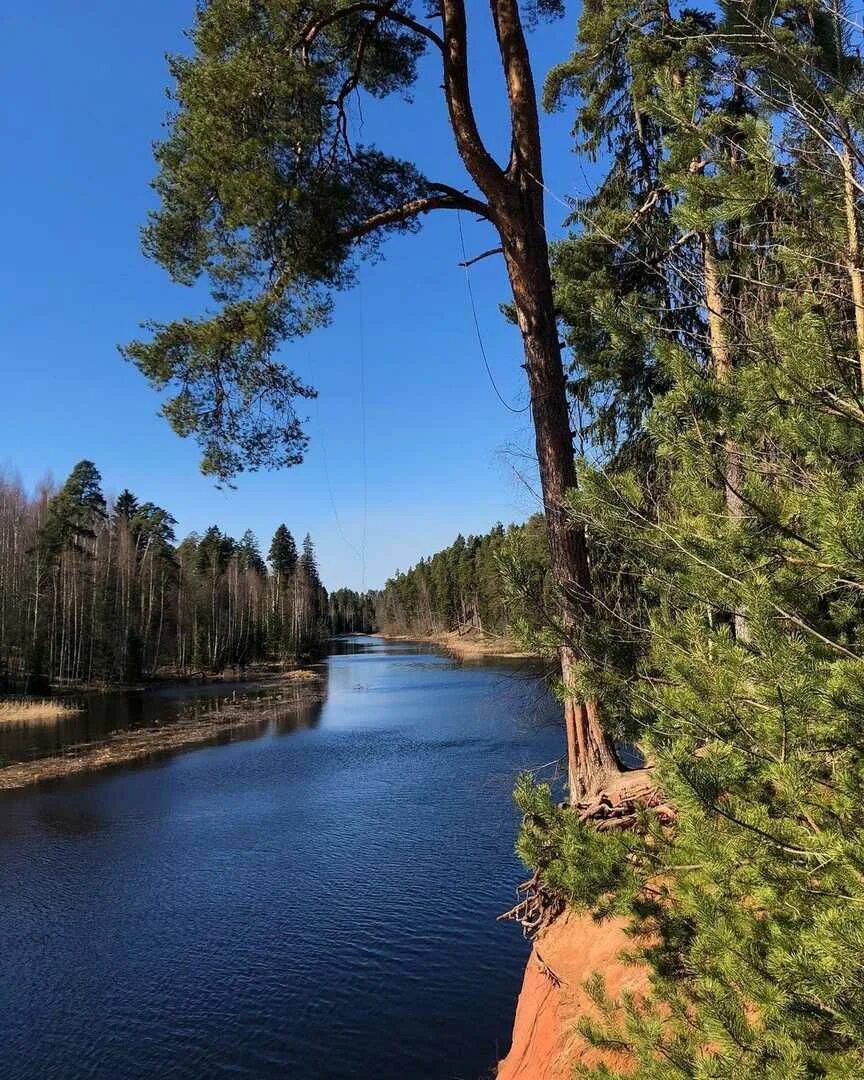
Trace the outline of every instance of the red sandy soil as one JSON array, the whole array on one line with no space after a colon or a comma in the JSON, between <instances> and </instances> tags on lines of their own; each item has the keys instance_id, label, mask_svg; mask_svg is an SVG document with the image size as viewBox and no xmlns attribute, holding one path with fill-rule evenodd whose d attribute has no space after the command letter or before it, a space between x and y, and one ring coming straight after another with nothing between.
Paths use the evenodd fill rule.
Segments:
<instances>
[{"instance_id":1,"label":"red sandy soil","mask_svg":"<svg viewBox=\"0 0 864 1080\"><path fill-rule=\"evenodd\" d=\"M511 1050L498 1067L497 1080L569 1080L574 1063L595 1065L603 1061L612 1068L626 1069L629 1062L625 1054L602 1053L587 1045L577 1030L578 1018L595 1012L582 984L597 970L604 975L608 992L613 999L625 990L638 991L646 986L646 970L623 963L618 955L629 945L622 920L611 920L598 924L588 916L567 913L538 936L528 962L516 1012Z\"/></svg>"}]
</instances>

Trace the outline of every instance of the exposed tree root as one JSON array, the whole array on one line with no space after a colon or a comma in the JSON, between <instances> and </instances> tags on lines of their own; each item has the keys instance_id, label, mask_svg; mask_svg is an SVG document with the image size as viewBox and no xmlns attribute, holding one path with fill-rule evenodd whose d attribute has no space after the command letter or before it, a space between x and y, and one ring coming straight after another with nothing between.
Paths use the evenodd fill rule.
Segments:
<instances>
[{"instance_id":1,"label":"exposed tree root","mask_svg":"<svg viewBox=\"0 0 864 1080\"><path fill-rule=\"evenodd\" d=\"M518 901L512 908L497 917L498 921L516 921L520 923L525 937L531 939L544 928L554 922L564 910L564 904L561 898L544 890L537 871L529 880L518 885L516 890Z\"/></svg>"},{"instance_id":2,"label":"exposed tree root","mask_svg":"<svg viewBox=\"0 0 864 1080\"><path fill-rule=\"evenodd\" d=\"M588 799L573 804L572 809L578 814L580 822L591 822L599 832L629 828L637 823L639 811L652 808L663 824L671 824L675 816L674 809L663 801L661 792L654 782L651 769L641 769L621 773L614 777L601 793Z\"/></svg>"},{"instance_id":3,"label":"exposed tree root","mask_svg":"<svg viewBox=\"0 0 864 1080\"><path fill-rule=\"evenodd\" d=\"M584 800L562 806L564 811L577 814L580 822L591 824L598 832L631 829L638 824L640 812L650 808L663 825L672 825L676 816L674 808L662 800L662 794L652 779L651 768L619 773L613 777L602 792ZM498 917L498 921L509 920L520 922L525 938L533 939L541 930L550 925L564 912L566 906L562 897L544 889L538 870L531 878L517 886L517 903Z\"/></svg>"}]
</instances>

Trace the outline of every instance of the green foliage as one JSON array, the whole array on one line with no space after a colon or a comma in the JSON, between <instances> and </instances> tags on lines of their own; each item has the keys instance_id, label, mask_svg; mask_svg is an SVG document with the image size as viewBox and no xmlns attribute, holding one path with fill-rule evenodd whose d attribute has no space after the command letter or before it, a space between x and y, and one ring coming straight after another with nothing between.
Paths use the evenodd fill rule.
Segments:
<instances>
[{"instance_id":1,"label":"green foliage","mask_svg":"<svg viewBox=\"0 0 864 1080\"><path fill-rule=\"evenodd\" d=\"M298 555L295 540L283 522L277 529L272 541L268 556L271 566L276 574L287 576L293 573L298 561Z\"/></svg>"},{"instance_id":2,"label":"green foliage","mask_svg":"<svg viewBox=\"0 0 864 1080\"><path fill-rule=\"evenodd\" d=\"M579 229L555 251L558 296L573 357L573 391L588 415L589 452L567 504L598 552L598 604L580 678L638 736L660 788L678 816L670 828L646 813L629 835L597 833L523 777L515 796L525 816L517 850L549 889L580 909L629 914L634 950L651 975L645 996L611 999L597 976L591 987L601 1019L581 1026L596 1046L629 1051L633 1068L581 1067L583 1077L726 1078L743 1072L770 1079L864 1076L864 966L862 948L864 789L864 563L864 413L861 408L864 342L855 324L856 234L860 233L861 89L860 32L842 12L811 5L758 6L733 3L699 11L619 3L583 7L575 56L553 72L547 93L551 105L579 94L576 136L583 152L608 151L606 178L574 216Z\"/></svg>"},{"instance_id":3,"label":"green foliage","mask_svg":"<svg viewBox=\"0 0 864 1080\"><path fill-rule=\"evenodd\" d=\"M389 232L414 228L411 221L395 221L369 232L364 227L376 214L428 193L428 183L410 163L348 140L347 111L349 97L358 90L378 98L410 91L425 40L394 19L364 8L339 19L331 18L341 5L326 2L211 0L197 8L191 54L170 57L172 113L168 137L155 150L159 171L153 185L161 203L143 230L143 249L182 284L206 281L219 310L166 324L146 323L150 336L122 349L156 389L171 393L162 410L178 435L196 437L203 448L203 470L224 481L242 469L291 465L301 460L306 441L295 403L314 394L274 354L281 343L305 334L328 319L331 291L353 281L352 244L359 240L361 254L372 255ZM408 7L400 3L386 5L398 14Z\"/></svg>"},{"instance_id":4,"label":"green foliage","mask_svg":"<svg viewBox=\"0 0 864 1080\"><path fill-rule=\"evenodd\" d=\"M590 825L580 822L578 816L565 807L554 804L550 787L546 783L535 784L532 774L524 773L518 778L514 794L516 804L523 816L516 850L526 865L540 872L545 890L578 910L592 909L602 916L617 910L625 910L633 897L636 881L629 858L631 850L640 842L634 833L623 831L600 833Z\"/></svg>"},{"instance_id":5,"label":"green foliage","mask_svg":"<svg viewBox=\"0 0 864 1080\"><path fill-rule=\"evenodd\" d=\"M45 521L39 532L39 546L49 560L56 560L64 550L72 548L80 549L82 540L93 536L97 523L105 517L105 500L101 490L101 476L93 463L83 459L73 469L60 491L49 501Z\"/></svg>"},{"instance_id":6,"label":"green foliage","mask_svg":"<svg viewBox=\"0 0 864 1080\"><path fill-rule=\"evenodd\" d=\"M522 525L496 526L485 536L457 537L454 544L390 579L376 599L377 623L386 633L419 635L473 629L516 636L535 652L547 651L556 644L548 629L547 599L550 590L546 533L542 516L535 515Z\"/></svg>"}]
</instances>

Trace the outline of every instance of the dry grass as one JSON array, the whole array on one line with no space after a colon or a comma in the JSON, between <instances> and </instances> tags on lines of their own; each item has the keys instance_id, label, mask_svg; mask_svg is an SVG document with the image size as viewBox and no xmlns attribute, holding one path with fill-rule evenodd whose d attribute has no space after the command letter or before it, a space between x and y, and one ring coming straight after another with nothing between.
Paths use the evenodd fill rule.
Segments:
<instances>
[{"instance_id":1,"label":"dry grass","mask_svg":"<svg viewBox=\"0 0 864 1080\"><path fill-rule=\"evenodd\" d=\"M131 762L154 758L188 748L205 745L226 739L258 734L268 722L284 716L286 709L296 708L299 703L296 696L288 699L252 700L239 699L202 716L190 718L164 726L116 732L103 743L74 747L64 754L0 767L0 790L16 789L45 781L57 780L79 772L93 771ZM306 672L302 675L291 676L291 680L308 684L302 689L307 704L321 698L323 681L313 673ZM302 688L296 688L294 694L300 693Z\"/></svg>"},{"instance_id":2,"label":"dry grass","mask_svg":"<svg viewBox=\"0 0 864 1080\"><path fill-rule=\"evenodd\" d=\"M45 699L16 699L14 700L0 700L0 724L21 724L56 721L74 714L80 710L61 702Z\"/></svg>"}]
</instances>

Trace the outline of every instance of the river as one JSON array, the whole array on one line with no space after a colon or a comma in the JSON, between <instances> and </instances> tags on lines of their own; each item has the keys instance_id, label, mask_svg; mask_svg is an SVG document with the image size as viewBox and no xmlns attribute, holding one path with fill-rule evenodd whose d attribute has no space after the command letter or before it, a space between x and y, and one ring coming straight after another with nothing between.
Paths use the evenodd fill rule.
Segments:
<instances>
[{"instance_id":1,"label":"river","mask_svg":"<svg viewBox=\"0 0 864 1080\"><path fill-rule=\"evenodd\" d=\"M326 663L326 696L320 704L271 724L259 736L190 751L157 762L83 776L0 797L0 1072L5 1080L199 1080L218 1077L401 1080L478 1080L507 1048L527 947L516 925L495 922L524 871L512 852L517 820L510 793L518 770L547 762L564 753L559 709L531 669L501 662L457 664L423 646L359 638L336 643ZM77 727L151 723L178 710L176 697L149 695L138 705L110 694ZM63 735L42 732L32 744L48 753Z\"/></svg>"}]
</instances>

